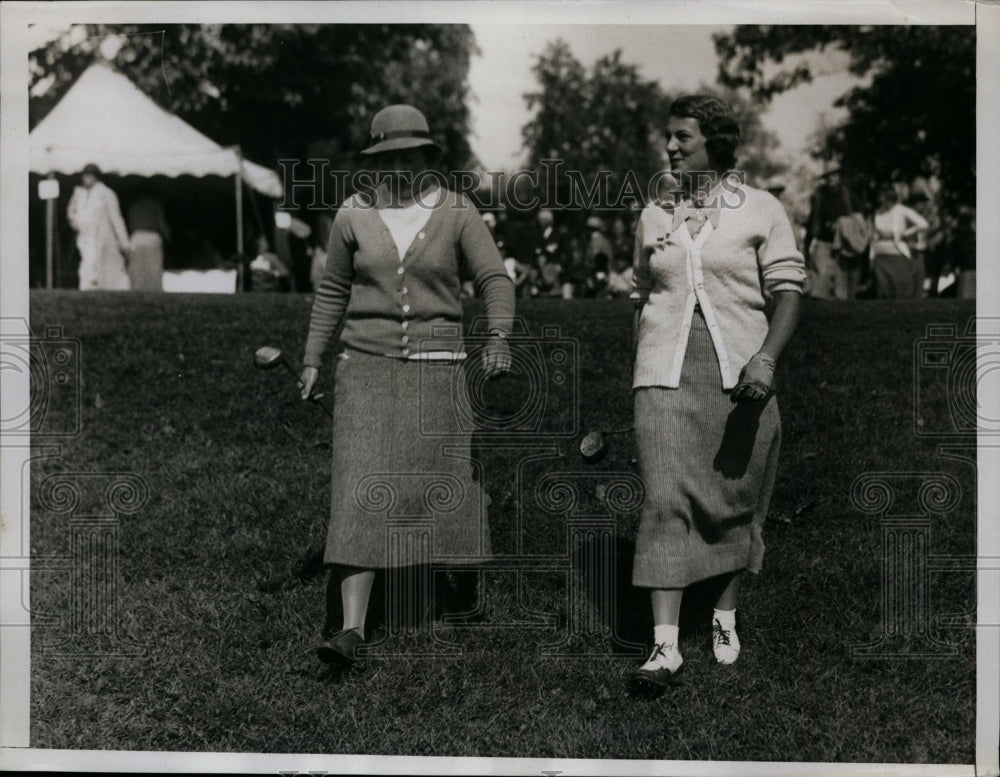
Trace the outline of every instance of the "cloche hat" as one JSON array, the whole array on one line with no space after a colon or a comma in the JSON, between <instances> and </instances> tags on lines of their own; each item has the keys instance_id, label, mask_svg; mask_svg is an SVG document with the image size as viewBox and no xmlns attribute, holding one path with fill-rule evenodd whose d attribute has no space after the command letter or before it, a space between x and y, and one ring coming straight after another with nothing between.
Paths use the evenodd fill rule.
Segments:
<instances>
[{"instance_id":1,"label":"cloche hat","mask_svg":"<svg viewBox=\"0 0 1000 777\"><path fill-rule=\"evenodd\" d=\"M441 152L440 146L431 139L428 123L423 114L413 106L402 104L389 106L379 111L372 120L370 133L372 145L360 152L367 155L396 150L429 146Z\"/></svg>"}]
</instances>

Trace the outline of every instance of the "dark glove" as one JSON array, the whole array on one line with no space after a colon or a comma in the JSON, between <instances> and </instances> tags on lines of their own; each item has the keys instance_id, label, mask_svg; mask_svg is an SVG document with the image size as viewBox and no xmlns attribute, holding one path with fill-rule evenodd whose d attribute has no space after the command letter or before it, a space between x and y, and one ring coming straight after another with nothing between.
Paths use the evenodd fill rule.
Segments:
<instances>
[{"instance_id":1,"label":"dark glove","mask_svg":"<svg viewBox=\"0 0 1000 777\"><path fill-rule=\"evenodd\" d=\"M734 402L765 400L772 392L774 385L774 374L776 362L768 356L758 352L748 362L741 371L737 385L733 390L731 397Z\"/></svg>"}]
</instances>

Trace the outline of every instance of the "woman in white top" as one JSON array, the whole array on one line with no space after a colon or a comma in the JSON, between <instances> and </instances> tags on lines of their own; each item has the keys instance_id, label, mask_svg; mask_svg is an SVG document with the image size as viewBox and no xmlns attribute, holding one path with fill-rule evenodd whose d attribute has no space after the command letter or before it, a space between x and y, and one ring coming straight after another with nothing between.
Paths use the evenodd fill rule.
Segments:
<instances>
[{"instance_id":1,"label":"woman in white top","mask_svg":"<svg viewBox=\"0 0 1000 777\"><path fill-rule=\"evenodd\" d=\"M717 98L699 95L680 98L672 104L666 129L671 165L683 199L647 205L637 225L633 282L639 307L635 372L633 380L636 440L645 492L632 575L633 585L650 589L655 645L649 659L631 674L631 682L643 691L669 685L683 662L678 645L678 620L683 592L692 583L712 579L719 590L712 619L714 653L718 663L733 664L741 649L735 627L735 609L742 570L759 571L763 553L762 526L776 474L781 424L772 386L775 365L797 324L805 267L784 208L772 194L743 184L733 168L740 130L730 107ZM773 317L764 315L768 299L774 302Z\"/></svg>"},{"instance_id":2,"label":"woman in white top","mask_svg":"<svg viewBox=\"0 0 1000 777\"><path fill-rule=\"evenodd\" d=\"M921 297L922 288L922 270L913 259L907 239L928 228L928 222L919 213L899 202L899 195L890 183L882 187L879 194L879 205L874 218L875 235L872 245L872 266L876 287L876 294L878 298L917 299Z\"/></svg>"}]
</instances>

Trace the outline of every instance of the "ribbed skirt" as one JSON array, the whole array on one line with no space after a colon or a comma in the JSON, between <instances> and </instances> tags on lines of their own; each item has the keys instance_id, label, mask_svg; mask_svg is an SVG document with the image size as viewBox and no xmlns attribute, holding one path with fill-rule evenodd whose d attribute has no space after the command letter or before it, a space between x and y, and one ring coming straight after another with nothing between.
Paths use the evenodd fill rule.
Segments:
<instances>
[{"instance_id":1,"label":"ribbed skirt","mask_svg":"<svg viewBox=\"0 0 1000 777\"><path fill-rule=\"evenodd\" d=\"M678 389L654 387L636 389L634 397L635 426L641 473L646 491L637 541L632 583L639 587L678 588L720 574L745 569L760 571L764 548L762 529L775 479L780 443L780 418L774 395L764 402L734 403L723 389L718 361L708 329L699 313L694 314Z\"/></svg>"},{"instance_id":2,"label":"ribbed skirt","mask_svg":"<svg viewBox=\"0 0 1000 777\"><path fill-rule=\"evenodd\" d=\"M397 567L420 563L474 563L487 560L491 553L485 496L471 458L471 432L464 409L469 407L463 365L459 362L401 360L347 350L337 360L334 387L331 511L324 562L371 568Z\"/></svg>"}]
</instances>

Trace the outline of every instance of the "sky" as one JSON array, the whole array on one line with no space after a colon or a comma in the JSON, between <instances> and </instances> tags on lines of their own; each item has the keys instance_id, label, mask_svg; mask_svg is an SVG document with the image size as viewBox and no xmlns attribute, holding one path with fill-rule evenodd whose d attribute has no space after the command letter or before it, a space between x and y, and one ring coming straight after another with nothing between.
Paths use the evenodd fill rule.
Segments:
<instances>
[{"instance_id":1,"label":"sky","mask_svg":"<svg viewBox=\"0 0 1000 777\"><path fill-rule=\"evenodd\" d=\"M695 90L702 84L714 84L717 71L717 59L711 35L732 29L728 26L568 25L517 25L471 24L482 55L473 58L468 76L473 97L470 105L474 135L470 140L473 150L488 169L515 169L521 160L521 128L530 118L522 95L537 88L530 68L547 43L560 37L568 43L575 57L589 68L598 58L621 48L624 61L639 65L644 78L659 81L666 92ZM775 98L762 117L763 124L777 134L781 144L778 153L793 160L801 156L818 118L825 113L832 119L844 114L831 104L857 80L846 72L846 55L823 55L815 71L823 74L814 81Z\"/></svg>"}]
</instances>

